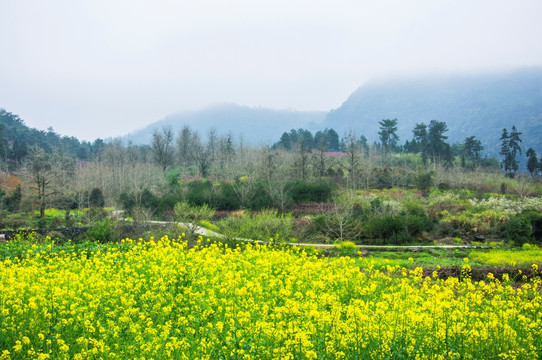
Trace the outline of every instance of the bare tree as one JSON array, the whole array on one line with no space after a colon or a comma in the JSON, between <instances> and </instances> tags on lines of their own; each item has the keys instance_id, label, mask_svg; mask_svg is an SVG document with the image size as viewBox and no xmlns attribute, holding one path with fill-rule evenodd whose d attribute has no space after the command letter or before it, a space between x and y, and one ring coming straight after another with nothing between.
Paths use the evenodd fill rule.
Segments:
<instances>
[{"instance_id":1,"label":"bare tree","mask_svg":"<svg viewBox=\"0 0 542 360\"><path fill-rule=\"evenodd\" d=\"M355 221L354 208L354 199L353 194L349 192L349 193L343 195L336 198L330 212L324 216L324 222L325 232L333 239L337 239L341 241L358 237L361 232L360 224Z\"/></svg>"},{"instance_id":2,"label":"bare tree","mask_svg":"<svg viewBox=\"0 0 542 360\"><path fill-rule=\"evenodd\" d=\"M44 215L48 199L54 194L54 190L51 185L53 178L50 159L49 155L36 144L30 151L29 168L37 195L37 200L40 213L40 218L44 218Z\"/></svg>"},{"instance_id":3,"label":"bare tree","mask_svg":"<svg viewBox=\"0 0 542 360\"><path fill-rule=\"evenodd\" d=\"M75 160L63 152L58 149L53 149L52 153L48 153L37 145L31 148L26 169L31 180L34 194L37 198L37 201L41 218L44 218L45 209L50 206L66 207L66 201L72 197L70 192L71 186L71 182L74 177L75 171Z\"/></svg>"},{"instance_id":4,"label":"bare tree","mask_svg":"<svg viewBox=\"0 0 542 360\"><path fill-rule=\"evenodd\" d=\"M168 167L172 165L174 156L174 149L172 145L174 136L171 127L168 126L163 128L161 133L155 130L152 137L152 141L151 145L155 161L161 168L164 174L165 174Z\"/></svg>"},{"instance_id":5,"label":"bare tree","mask_svg":"<svg viewBox=\"0 0 542 360\"><path fill-rule=\"evenodd\" d=\"M357 182L358 170L360 151L360 144L354 132L351 130L345 135L344 144L344 150L347 154L347 164L348 178L349 186L353 189L357 189Z\"/></svg>"},{"instance_id":6,"label":"bare tree","mask_svg":"<svg viewBox=\"0 0 542 360\"><path fill-rule=\"evenodd\" d=\"M211 153L209 147L201 143L198 133L194 132L192 139L191 157L197 165L201 176L203 177L207 177L211 168L212 164L212 160Z\"/></svg>"}]
</instances>

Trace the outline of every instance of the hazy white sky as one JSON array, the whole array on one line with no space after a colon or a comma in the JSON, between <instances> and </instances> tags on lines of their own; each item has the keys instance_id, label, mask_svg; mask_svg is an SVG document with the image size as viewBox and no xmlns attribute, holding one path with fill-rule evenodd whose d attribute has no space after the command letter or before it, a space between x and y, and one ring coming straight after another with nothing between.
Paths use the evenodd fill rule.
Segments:
<instances>
[{"instance_id":1,"label":"hazy white sky","mask_svg":"<svg viewBox=\"0 0 542 360\"><path fill-rule=\"evenodd\" d=\"M20 115L28 125L42 129L52 126L59 133L88 140L127 133L180 110L197 109L216 102L233 102L243 105L304 110L328 110L339 107L352 91L371 78L393 74L448 71L455 72L516 67L542 64L542 1L538 0L352 0L265 0L194 0L190 2L169 0L34 0L0 0L0 107Z\"/></svg>"}]
</instances>

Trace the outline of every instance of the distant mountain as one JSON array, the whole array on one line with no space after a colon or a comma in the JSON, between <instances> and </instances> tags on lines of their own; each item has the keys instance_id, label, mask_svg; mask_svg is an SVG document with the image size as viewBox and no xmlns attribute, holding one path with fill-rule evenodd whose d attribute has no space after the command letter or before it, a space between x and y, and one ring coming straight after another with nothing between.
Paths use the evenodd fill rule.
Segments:
<instances>
[{"instance_id":1,"label":"distant mountain","mask_svg":"<svg viewBox=\"0 0 542 360\"><path fill-rule=\"evenodd\" d=\"M427 124L433 119L446 122L449 129L448 134L450 143L461 142L468 136L474 135L481 140L487 154L498 155L500 143L499 139L503 128L510 129L514 124L522 134L524 148L533 147L538 154L542 154L542 66L506 72L477 75L419 77L370 82L360 87L338 108L329 112L321 127L333 128L342 136L346 131L353 130L359 136L363 134L371 141L378 141L379 120L398 118L398 133L401 145L412 138L412 130L416 123L423 122Z\"/></svg>"},{"instance_id":2,"label":"distant mountain","mask_svg":"<svg viewBox=\"0 0 542 360\"><path fill-rule=\"evenodd\" d=\"M216 129L218 134L225 135L230 133L237 141L242 134L244 143L256 145L262 143L272 144L278 140L283 132L295 128L318 129L326 116L326 112L305 112L289 110L278 110L248 107L232 104L221 104L208 107L201 110L182 112L171 115L142 129L121 137L122 141L126 142L130 141L135 144L150 144L154 129L160 129L165 126L171 126L175 133L179 133L183 125L188 125L192 130L196 130L204 140L210 128Z\"/></svg>"}]
</instances>

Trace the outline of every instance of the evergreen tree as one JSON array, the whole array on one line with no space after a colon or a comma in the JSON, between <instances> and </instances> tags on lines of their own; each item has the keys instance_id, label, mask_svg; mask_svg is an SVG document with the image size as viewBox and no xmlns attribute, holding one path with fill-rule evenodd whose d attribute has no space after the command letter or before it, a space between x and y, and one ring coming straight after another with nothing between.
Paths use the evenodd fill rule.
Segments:
<instances>
[{"instance_id":1,"label":"evergreen tree","mask_svg":"<svg viewBox=\"0 0 542 360\"><path fill-rule=\"evenodd\" d=\"M413 133L414 139L412 141L416 143L416 147L421 154L423 163L426 164L428 156L428 140L427 125L423 123L419 123L414 126Z\"/></svg>"},{"instance_id":2,"label":"evergreen tree","mask_svg":"<svg viewBox=\"0 0 542 360\"><path fill-rule=\"evenodd\" d=\"M383 151L389 151L395 148L400 137L396 134L397 128L397 119L385 119L379 122L380 126L380 132L378 132L381 142Z\"/></svg>"},{"instance_id":3,"label":"evergreen tree","mask_svg":"<svg viewBox=\"0 0 542 360\"><path fill-rule=\"evenodd\" d=\"M440 122L436 120L431 120L428 127L427 136L427 148L433 162L435 162L439 159L448 160L450 152L449 145L445 141L448 137L443 134L448 131L447 126L445 122Z\"/></svg>"},{"instance_id":4,"label":"evergreen tree","mask_svg":"<svg viewBox=\"0 0 542 360\"><path fill-rule=\"evenodd\" d=\"M507 176L513 178L515 174L518 169L518 163L517 158L518 152L520 155L522 151L519 143L522 142L520 136L522 133L518 132L515 126L513 126L511 131L509 134L506 128L503 129L501 137L501 149L500 154L503 158L502 166Z\"/></svg>"},{"instance_id":5,"label":"evergreen tree","mask_svg":"<svg viewBox=\"0 0 542 360\"><path fill-rule=\"evenodd\" d=\"M537 156L536 151L531 148L529 148L526 153L527 158L528 156L527 168L530 173L533 177L537 175L539 167L539 162Z\"/></svg>"},{"instance_id":6,"label":"evergreen tree","mask_svg":"<svg viewBox=\"0 0 542 360\"><path fill-rule=\"evenodd\" d=\"M483 146L481 145L481 141L476 139L475 136L470 136L465 139L461 153L462 163L464 167L474 168L474 167L478 166L481 158L481 151L483 150Z\"/></svg>"},{"instance_id":7,"label":"evergreen tree","mask_svg":"<svg viewBox=\"0 0 542 360\"><path fill-rule=\"evenodd\" d=\"M104 196L102 191L100 188L94 187L96 188L93 188L89 196L89 203L90 207L95 208L103 208L105 204Z\"/></svg>"}]
</instances>

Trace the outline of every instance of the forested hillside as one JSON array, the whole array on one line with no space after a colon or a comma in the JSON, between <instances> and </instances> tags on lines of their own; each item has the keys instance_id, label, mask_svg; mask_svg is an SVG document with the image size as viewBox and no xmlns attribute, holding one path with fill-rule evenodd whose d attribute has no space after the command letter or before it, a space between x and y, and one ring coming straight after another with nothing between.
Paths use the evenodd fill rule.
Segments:
<instances>
[{"instance_id":1,"label":"forested hillside","mask_svg":"<svg viewBox=\"0 0 542 360\"><path fill-rule=\"evenodd\" d=\"M339 107L328 114L322 126L333 128L340 134L352 129L360 135L364 135L370 140L378 140L379 120L398 118L398 132L401 144L412 138L412 130L417 123L435 120L446 122L449 129L448 136L451 143L463 141L466 137L474 135L481 140L487 154L496 156L499 152L499 138L503 128L509 128L514 125L524 134L523 143L525 147L533 147L538 153L542 151L542 68L536 67L496 74L452 76L416 77L373 82L365 84L358 89Z\"/></svg>"},{"instance_id":2,"label":"forested hillside","mask_svg":"<svg viewBox=\"0 0 542 360\"><path fill-rule=\"evenodd\" d=\"M0 108L0 160L7 160L12 163L20 163L28 154L30 147L36 145L48 152L54 149L62 150L63 153L77 159L84 160L91 158L99 149L103 144L103 140L97 140L92 144L86 141L81 142L75 137L62 136L54 131L52 127L48 128L46 131L28 127L19 116L4 109Z\"/></svg>"}]
</instances>

